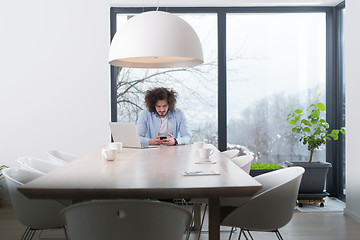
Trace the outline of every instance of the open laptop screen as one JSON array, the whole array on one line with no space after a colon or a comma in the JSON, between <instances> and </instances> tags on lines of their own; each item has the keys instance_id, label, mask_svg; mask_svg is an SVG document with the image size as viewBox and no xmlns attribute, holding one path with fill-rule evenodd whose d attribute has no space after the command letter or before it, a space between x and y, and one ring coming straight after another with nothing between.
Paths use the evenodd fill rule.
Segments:
<instances>
[{"instance_id":1,"label":"open laptop screen","mask_svg":"<svg viewBox=\"0 0 360 240\"><path fill-rule=\"evenodd\" d=\"M133 147L140 148L141 146L135 123L115 122L110 122L109 124L113 138L114 142L122 142L123 147Z\"/></svg>"}]
</instances>

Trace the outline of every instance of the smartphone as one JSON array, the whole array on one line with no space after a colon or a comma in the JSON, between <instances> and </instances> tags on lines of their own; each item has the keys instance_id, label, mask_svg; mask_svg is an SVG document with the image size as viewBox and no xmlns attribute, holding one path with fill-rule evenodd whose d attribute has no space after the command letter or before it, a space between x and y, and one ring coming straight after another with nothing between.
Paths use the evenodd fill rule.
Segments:
<instances>
[{"instance_id":1,"label":"smartphone","mask_svg":"<svg viewBox=\"0 0 360 240\"><path fill-rule=\"evenodd\" d=\"M161 140L167 139L167 137L165 136L161 136L160 139Z\"/></svg>"}]
</instances>

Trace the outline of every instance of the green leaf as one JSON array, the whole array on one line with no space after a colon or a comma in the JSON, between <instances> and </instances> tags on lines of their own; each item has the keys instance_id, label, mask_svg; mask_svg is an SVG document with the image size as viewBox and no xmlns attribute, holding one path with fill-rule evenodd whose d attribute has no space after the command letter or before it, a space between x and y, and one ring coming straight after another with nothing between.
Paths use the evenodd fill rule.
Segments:
<instances>
[{"instance_id":1,"label":"green leaf","mask_svg":"<svg viewBox=\"0 0 360 240\"><path fill-rule=\"evenodd\" d=\"M321 125L326 129L329 128L329 124L326 122Z\"/></svg>"},{"instance_id":2,"label":"green leaf","mask_svg":"<svg viewBox=\"0 0 360 240\"><path fill-rule=\"evenodd\" d=\"M332 132L333 133L337 135L339 134L339 130L335 129L333 129Z\"/></svg>"},{"instance_id":3,"label":"green leaf","mask_svg":"<svg viewBox=\"0 0 360 240\"><path fill-rule=\"evenodd\" d=\"M314 110L313 116L316 118L318 118L320 115L320 110L316 109L318 110Z\"/></svg>"},{"instance_id":4,"label":"green leaf","mask_svg":"<svg viewBox=\"0 0 360 240\"><path fill-rule=\"evenodd\" d=\"M298 110L295 110L295 113L300 114L304 112L300 109L296 109Z\"/></svg>"},{"instance_id":5,"label":"green leaf","mask_svg":"<svg viewBox=\"0 0 360 240\"><path fill-rule=\"evenodd\" d=\"M309 110L311 107L315 107L315 104L311 104L308 108Z\"/></svg>"},{"instance_id":6,"label":"green leaf","mask_svg":"<svg viewBox=\"0 0 360 240\"><path fill-rule=\"evenodd\" d=\"M306 132L310 133L310 128L309 127L305 127L303 130Z\"/></svg>"},{"instance_id":7,"label":"green leaf","mask_svg":"<svg viewBox=\"0 0 360 240\"><path fill-rule=\"evenodd\" d=\"M324 104L322 103L317 103L316 105L320 111L325 111L325 109L326 109Z\"/></svg>"},{"instance_id":8,"label":"green leaf","mask_svg":"<svg viewBox=\"0 0 360 240\"><path fill-rule=\"evenodd\" d=\"M327 135L331 137L335 140L338 140L338 130L334 130L329 134Z\"/></svg>"},{"instance_id":9,"label":"green leaf","mask_svg":"<svg viewBox=\"0 0 360 240\"><path fill-rule=\"evenodd\" d=\"M340 130L341 133L345 135L345 128L343 126Z\"/></svg>"},{"instance_id":10,"label":"green leaf","mask_svg":"<svg viewBox=\"0 0 360 240\"><path fill-rule=\"evenodd\" d=\"M325 119L320 119L319 121L322 123L327 123Z\"/></svg>"},{"instance_id":11,"label":"green leaf","mask_svg":"<svg viewBox=\"0 0 360 240\"><path fill-rule=\"evenodd\" d=\"M296 125L297 121L295 120L291 120L290 123L292 125Z\"/></svg>"},{"instance_id":12,"label":"green leaf","mask_svg":"<svg viewBox=\"0 0 360 240\"><path fill-rule=\"evenodd\" d=\"M308 120L304 119L303 120L302 118L301 123L307 126L312 126L312 125Z\"/></svg>"},{"instance_id":13,"label":"green leaf","mask_svg":"<svg viewBox=\"0 0 360 240\"><path fill-rule=\"evenodd\" d=\"M315 118L311 120L311 123L315 125L315 123L316 125L319 119L317 118Z\"/></svg>"}]
</instances>

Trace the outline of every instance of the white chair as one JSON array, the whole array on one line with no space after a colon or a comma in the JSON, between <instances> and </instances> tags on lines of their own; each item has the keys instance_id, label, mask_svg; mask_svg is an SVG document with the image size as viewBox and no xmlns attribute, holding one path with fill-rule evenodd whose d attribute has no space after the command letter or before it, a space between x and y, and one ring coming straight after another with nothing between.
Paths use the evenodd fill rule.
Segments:
<instances>
[{"instance_id":1,"label":"white chair","mask_svg":"<svg viewBox=\"0 0 360 240\"><path fill-rule=\"evenodd\" d=\"M291 219L293 215L299 188L302 176L305 170L301 167L291 167L271 172L257 176L254 178L262 184L262 189L255 195L238 207L221 207L221 225L234 227L238 227L241 229L239 239L240 239L242 232L247 240L246 231L253 240L250 231L263 231L274 232L279 239L283 239L282 238L278 229L286 225Z\"/></svg>"},{"instance_id":2,"label":"white chair","mask_svg":"<svg viewBox=\"0 0 360 240\"><path fill-rule=\"evenodd\" d=\"M60 214L66 227L68 238L72 240L97 240L101 239L112 240L118 239L135 240L153 239L160 240L181 240L189 226L191 215L186 209L172 204L163 202L146 200L99 200L95 201L85 202L72 205L64 209Z\"/></svg>"},{"instance_id":3,"label":"white chair","mask_svg":"<svg viewBox=\"0 0 360 240\"><path fill-rule=\"evenodd\" d=\"M58 213L65 207L55 200L35 200L27 198L17 190L18 187L43 175L26 169L14 168L8 168L2 171L5 177L11 201L16 218L27 227L21 239L24 240L31 240L37 230L42 230L60 228L63 226Z\"/></svg>"},{"instance_id":4,"label":"white chair","mask_svg":"<svg viewBox=\"0 0 360 240\"><path fill-rule=\"evenodd\" d=\"M37 158L29 157L21 157L17 159L17 160L21 167L32 171L37 172L41 174L45 174L50 172L64 165L64 163L56 162L52 162L45 160Z\"/></svg>"},{"instance_id":5,"label":"white chair","mask_svg":"<svg viewBox=\"0 0 360 240\"><path fill-rule=\"evenodd\" d=\"M55 150L47 150L47 155L48 153L49 160L53 161L57 161L63 163L69 163L79 157L73 154L61 151Z\"/></svg>"},{"instance_id":6,"label":"white chair","mask_svg":"<svg viewBox=\"0 0 360 240\"><path fill-rule=\"evenodd\" d=\"M221 152L226 156L231 159L231 158L235 157L239 154L239 150L237 149L232 149L228 150Z\"/></svg>"},{"instance_id":7,"label":"white chair","mask_svg":"<svg viewBox=\"0 0 360 240\"><path fill-rule=\"evenodd\" d=\"M231 159L235 164L241 168L247 173L249 174L251 166L251 164L254 158L252 155L242 155L244 156L235 157Z\"/></svg>"}]
</instances>

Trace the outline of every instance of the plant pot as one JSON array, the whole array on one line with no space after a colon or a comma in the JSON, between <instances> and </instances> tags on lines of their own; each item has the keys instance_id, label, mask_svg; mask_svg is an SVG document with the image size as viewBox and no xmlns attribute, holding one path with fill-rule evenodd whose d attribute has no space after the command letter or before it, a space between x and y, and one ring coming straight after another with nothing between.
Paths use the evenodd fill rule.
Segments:
<instances>
[{"instance_id":1,"label":"plant pot","mask_svg":"<svg viewBox=\"0 0 360 240\"><path fill-rule=\"evenodd\" d=\"M250 173L250 176L254 177L259 175L273 171L278 170L279 169L251 169L249 175Z\"/></svg>"},{"instance_id":2,"label":"plant pot","mask_svg":"<svg viewBox=\"0 0 360 240\"><path fill-rule=\"evenodd\" d=\"M309 164L308 162L294 162L286 161L285 163L288 167L295 166L300 166L304 168L305 172L302 178L300 186L298 199L308 197L317 199L313 196L320 196L317 198L322 198L328 195L324 190L326 176L328 169L332 166L331 163L323 162L313 162Z\"/></svg>"}]
</instances>

